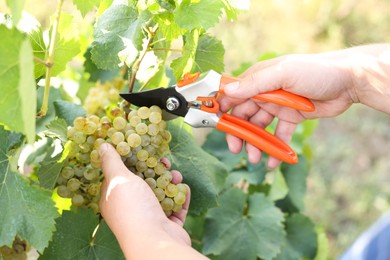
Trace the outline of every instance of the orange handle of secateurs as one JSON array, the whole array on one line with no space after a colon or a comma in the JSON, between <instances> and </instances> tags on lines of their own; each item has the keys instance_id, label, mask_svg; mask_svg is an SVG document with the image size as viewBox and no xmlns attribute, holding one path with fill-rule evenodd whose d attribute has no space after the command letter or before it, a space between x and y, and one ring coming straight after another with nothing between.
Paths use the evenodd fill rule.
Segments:
<instances>
[{"instance_id":1,"label":"orange handle of secateurs","mask_svg":"<svg viewBox=\"0 0 390 260\"><path fill-rule=\"evenodd\" d=\"M286 91L280 89L272 91L269 92L261 93L251 98L254 99L269 102L280 105L292 108L303 111L309 112L313 112L315 109L314 104L310 100L306 98ZM240 79L238 78L227 76L222 76L219 93L224 94L223 86L229 83L240 81Z\"/></svg>"},{"instance_id":2,"label":"orange handle of secateurs","mask_svg":"<svg viewBox=\"0 0 390 260\"><path fill-rule=\"evenodd\" d=\"M216 126L216 129L231 134L240 138L244 140L258 148L268 154L285 162L292 164L296 164L298 161L297 153L285 143L277 137L264 130L264 129L249 122L243 119L234 116L229 114L223 114L220 118Z\"/></svg>"}]
</instances>

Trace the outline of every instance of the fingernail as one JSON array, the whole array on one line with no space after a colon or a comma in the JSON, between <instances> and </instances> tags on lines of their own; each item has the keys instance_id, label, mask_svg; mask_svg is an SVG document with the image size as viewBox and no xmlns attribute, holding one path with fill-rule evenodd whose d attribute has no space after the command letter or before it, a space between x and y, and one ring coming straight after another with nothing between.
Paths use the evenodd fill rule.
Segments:
<instances>
[{"instance_id":1,"label":"fingernail","mask_svg":"<svg viewBox=\"0 0 390 260\"><path fill-rule=\"evenodd\" d=\"M101 143L99 150L99 154L101 157L106 153L109 148L109 144L105 143L103 143L102 145Z\"/></svg>"},{"instance_id":2,"label":"fingernail","mask_svg":"<svg viewBox=\"0 0 390 260\"><path fill-rule=\"evenodd\" d=\"M224 86L224 90L228 92L233 92L239 88L240 83L238 81L231 83L227 84Z\"/></svg>"}]
</instances>

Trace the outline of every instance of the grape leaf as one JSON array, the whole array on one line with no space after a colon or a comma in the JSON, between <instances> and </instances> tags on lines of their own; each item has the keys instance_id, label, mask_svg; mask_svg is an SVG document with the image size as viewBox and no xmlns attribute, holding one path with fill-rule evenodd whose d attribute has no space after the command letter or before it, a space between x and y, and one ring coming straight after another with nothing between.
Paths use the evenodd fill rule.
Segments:
<instances>
[{"instance_id":1,"label":"grape leaf","mask_svg":"<svg viewBox=\"0 0 390 260\"><path fill-rule=\"evenodd\" d=\"M0 203L1 207L0 214L0 245L11 245L14 238L17 234L22 239L27 241L41 253L46 246L51 238L54 229L55 219L58 215L57 211L51 198L51 193L36 186L31 184L23 177L14 170L9 161L13 156L10 151L13 147L21 142L21 135L7 131L0 127Z\"/></svg>"},{"instance_id":2,"label":"grape leaf","mask_svg":"<svg viewBox=\"0 0 390 260\"><path fill-rule=\"evenodd\" d=\"M11 10L13 23L16 25L20 19L22 15L23 7L24 9L25 0L7 0L7 4L8 6Z\"/></svg>"},{"instance_id":3,"label":"grape leaf","mask_svg":"<svg viewBox=\"0 0 390 260\"><path fill-rule=\"evenodd\" d=\"M175 23L173 14L168 12L164 12L154 16L154 18L155 22L159 24L159 26L158 31L163 34L162 38L164 38L168 40L174 40L178 38L179 36L184 35L187 30L181 27Z\"/></svg>"},{"instance_id":4,"label":"grape leaf","mask_svg":"<svg viewBox=\"0 0 390 260\"><path fill-rule=\"evenodd\" d=\"M138 10L130 6L114 4L106 10L98 20L94 33L95 40L92 44L91 54L91 58L98 68L106 70L116 69L121 61L118 55L120 52L124 62L129 66L133 63L142 49L143 37L144 39L143 26L150 17L150 12L145 11L138 15Z\"/></svg>"},{"instance_id":5,"label":"grape leaf","mask_svg":"<svg viewBox=\"0 0 390 260\"><path fill-rule=\"evenodd\" d=\"M294 165L282 164L281 170L287 184L289 190L285 198L281 200L277 201L277 205L284 211L291 212L298 212L304 210L304 196L306 192L306 179L308 175L308 164L306 160L303 156L299 156L299 163Z\"/></svg>"},{"instance_id":6,"label":"grape leaf","mask_svg":"<svg viewBox=\"0 0 390 260\"><path fill-rule=\"evenodd\" d=\"M48 136L53 137L60 139L63 143L67 141L67 122L62 118L57 118L49 123L46 127L47 127L47 131L44 133Z\"/></svg>"},{"instance_id":7,"label":"grape leaf","mask_svg":"<svg viewBox=\"0 0 390 260\"><path fill-rule=\"evenodd\" d=\"M191 200L190 209L192 213L199 214L209 208L217 205L217 196L219 192L223 187L225 178L227 172L223 164L219 162L216 158L201 149L195 141L191 133L191 128L183 122L183 120L177 119L168 123L168 128L172 135L172 140L170 145L171 149L170 159L173 165L172 169L179 169L183 176L183 181L191 187Z\"/></svg>"},{"instance_id":8,"label":"grape leaf","mask_svg":"<svg viewBox=\"0 0 390 260\"><path fill-rule=\"evenodd\" d=\"M165 9L171 12L173 12L176 7L175 0L156 0L156 1L159 5L160 6Z\"/></svg>"},{"instance_id":9,"label":"grape leaf","mask_svg":"<svg viewBox=\"0 0 390 260\"><path fill-rule=\"evenodd\" d=\"M51 121L55 119L55 115L54 102L64 99L60 90L60 89L55 88L51 88L49 97L48 112L45 117L37 118L36 121L37 132L46 131L47 127L46 127ZM44 88L42 87L37 90L37 95L38 97L37 102L37 106L38 110L41 107L43 99L44 92Z\"/></svg>"},{"instance_id":10,"label":"grape leaf","mask_svg":"<svg viewBox=\"0 0 390 260\"><path fill-rule=\"evenodd\" d=\"M51 156L54 149L52 151L50 148L48 152L47 152L45 157L41 163L37 172L38 177L40 184L41 187L46 189L53 190L55 186L58 177L64 164L64 161L60 162L58 162L63 154L60 153L53 157Z\"/></svg>"},{"instance_id":11,"label":"grape leaf","mask_svg":"<svg viewBox=\"0 0 390 260\"><path fill-rule=\"evenodd\" d=\"M91 59L91 48L88 48L84 55L85 60L84 65L85 72L89 73L90 77L89 76L89 80L94 82L98 81L102 82L109 81L113 80L118 74L120 70L120 68L110 69L112 70L106 70L100 69L95 65Z\"/></svg>"},{"instance_id":12,"label":"grape leaf","mask_svg":"<svg viewBox=\"0 0 390 260\"><path fill-rule=\"evenodd\" d=\"M232 21L237 19L238 13L238 9L236 8L231 4L232 0L222 0L222 4L223 2L225 12L228 19L228 20Z\"/></svg>"},{"instance_id":13,"label":"grape leaf","mask_svg":"<svg viewBox=\"0 0 390 260\"><path fill-rule=\"evenodd\" d=\"M203 145L202 148L209 153L212 154L220 160L230 172L234 168L238 166L245 157L246 159L246 154L244 150L239 154L234 154L229 151L227 141L226 143L225 133L217 130L213 129L207 136L206 140Z\"/></svg>"},{"instance_id":14,"label":"grape leaf","mask_svg":"<svg viewBox=\"0 0 390 260\"><path fill-rule=\"evenodd\" d=\"M222 42L217 39L216 38L206 34L202 34L199 38L198 46L196 51L194 68L196 71L205 72L211 70L213 70L220 73L224 71L224 56L225 50Z\"/></svg>"},{"instance_id":15,"label":"grape leaf","mask_svg":"<svg viewBox=\"0 0 390 260\"><path fill-rule=\"evenodd\" d=\"M56 113L57 116L64 119L68 125L73 125L73 122L76 117L81 116L85 116L86 112L84 108L72 102L61 100L57 100L59 101L54 101L54 106Z\"/></svg>"},{"instance_id":16,"label":"grape leaf","mask_svg":"<svg viewBox=\"0 0 390 260\"><path fill-rule=\"evenodd\" d=\"M185 42L183 49L182 56L172 61L170 65L174 72L174 74L177 80L181 78L186 73L191 72L192 69L194 65L195 59L196 50L198 42L199 36L199 30L193 30L191 31L186 33L184 38Z\"/></svg>"},{"instance_id":17,"label":"grape leaf","mask_svg":"<svg viewBox=\"0 0 390 260\"><path fill-rule=\"evenodd\" d=\"M210 209L206 215L205 230L203 253L207 255L212 254L220 256L221 259L256 259L256 257L264 259L270 259L274 257L279 253L285 233L282 223L283 219L283 215L275 205L261 193L257 193L249 196L239 189L230 189L221 195L219 208Z\"/></svg>"},{"instance_id":18,"label":"grape leaf","mask_svg":"<svg viewBox=\"0 0 390 260\"><path fill-rule=\"evenodd\" d=\"M282 199L286 196L288 192L288 188L285 180L281 172L280 171L276 171L273 173L273 180L268 193L268 197L272 200L274 201L277 200Z\"/></svg>"},{"instance_id":19,"label":"grape leaf","mask_svg":"<svg viewBox=\"0 0 390 260\"><path fill-rule=\"evenodd\" d=\"M99 223L99 216L93 213L92 210L80 208L77 212L71 211L64 211L61 217L56 222L56 231L53 236L53 238L48 247L39 258L41 260L50 259L124 259L122 252L116 239L104 220ZM94 234L94 230L99 224L96 234Z\"/></svg>"},{"instance_id":20,"label":"grape leaf","mask_svg":"<svg viewBox=\"0 0 390 260\"><path fill-rule=\"evenodd\" d=\"M287 235L285 239L283 247L281 252L275 259L279 260L302 259L312 259L315 257L317 249L317 238L316 229L314 225L311 220L307 217L301 214L295 213L287 218L285 223Z\"/></svg>"},{"instance_id":21,"label":"grape leaf","mask_svg":"<svg viewBox=\"0 0 390 260\"><path fill-rule=\"evenodd\" d=\"M92 10L100 4L100 0L73 0L73 2L76 6L79 11L80 11L82 16L85 17L88 12Z\"/></svg>"},{"instance_id":22,"label":"grape leaf","mask_svg":"<svg viewBox=\"0 0 390 260\"><path fill-rule=\"evenodd\" d=\"M2 84L2 92L0 96L0 102L2 109L7 112L0 113L0 123L7 125L12 130L25 134L29 143L35 142L35 122L36 100L36 86L33 73L34 67L33 63L32 48L27 37L15 29L9 29L4 25L0 25L0 34L3 38L0 42L0 81Z\"/></svg>"},{"instance_id":23,"label":"grape leaf","mask_svg":"<svg viewBox=\"0 0 390 260\"><path fill-rule=\"evenodd\" d=\"M223 3L219 0L198 0L200 1L183 0L176 8L174 12L175 18L176 23L181 27L190 30L197 28L202 28L207 29L213 26L219 22L220 17L222 14Z\"/></svg>"}]
</instances>

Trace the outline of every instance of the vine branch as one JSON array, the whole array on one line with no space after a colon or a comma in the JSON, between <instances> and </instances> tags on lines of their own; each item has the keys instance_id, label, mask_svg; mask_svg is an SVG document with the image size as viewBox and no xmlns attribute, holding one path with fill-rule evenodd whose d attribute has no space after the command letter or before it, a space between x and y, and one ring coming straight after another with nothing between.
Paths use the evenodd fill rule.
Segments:
<instances>
[{"instance_id":1,"label":"vine branch","mask_svg":"<svg viewBox=\"0 0 390 260\"><path fill-rule=\"evenodd\" d=\"M63 2L63 0L59 0L58 3L55 16L55 19L53 23L53 26L50 39L49 48L47 57L45 61L43 61L46 66L45 83L43 100L42 105L40 111L37 116L42 117L46 115L48 110L49 97L50 89L51 78L52 72L52 68L54 60L55 48L57 33L60 16ZM41 62L39 61L37 60L37 62ZM34 60L36 60L35 57Z\"/></svg>"},{"instance_id":2,"label":"vine branch","mask_svg":"<svg viewBox=\"0 0 390 260\"><path fill-rule=\"evenodd\" d=\"M146 27L145 29L148 35L148 41L146 46L142 52L141 53L139 57L133 65L131 71L131 76L130 74L130 70L128 75L129 83L129 88L128 92L131 93L133 90L136 78L136 75L139 69L139 67L143 59L148 51L153 39L153 37L156 31L157 31L158 26L157 24L152 28L150 28Z\"/></svg>"}]
</instances>

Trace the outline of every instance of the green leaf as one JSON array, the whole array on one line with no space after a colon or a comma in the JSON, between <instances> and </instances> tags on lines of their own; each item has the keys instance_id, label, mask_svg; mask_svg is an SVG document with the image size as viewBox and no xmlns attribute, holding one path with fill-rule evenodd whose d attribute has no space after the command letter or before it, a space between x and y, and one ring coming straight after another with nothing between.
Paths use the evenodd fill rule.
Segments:
<instances>
[{"instance_id":1,"label":"green leaf","mask_svg":"<svg viewBox=\"0 0 390 260\"><path fill-rule=\"evenodd\" d=\"M100 0L73 0L73 2L76 6L79 11L80 11L82 16L85 17L88 12L93 10L95 7L99 6L100 2Z\"/></svg>"},{"instance_id":2,"label":"green leaf","mask_svg":"<svg viewBox=\"0 0 390 260\"><path fill-rule=\"evenodd\" d=\"M7 4L8 6L11 10L13 23L16 25L20 19L22 15L23 7L24 9L25 0L7 0Z\"/></svg>"},{"instance_id":3,"label":"green leaf","mask_svg":"<svg viewBox=\"0 0 390 260\"><path fill-rule=\"evenodd\" d=\"M275 171L273 174L273 179L268 195L269 198L274 201L284 198L287 194L288 192L288 188L285 180L281 172L279 171Z\"/></svg>"},{"instance_id":4,"label":"green leaf","mask_svg":"<svg viewBox=\"0 0 390 260\"><path fill-rule=\"evenodd\" d=\"M197 28L202 28L206 29L210 28L219 22L219 20L222 14L223 3L219 0L199 0L201 1L182 0L180 4L174 11L175 19L176 23L183 28L190 30Z\"/></svg>"},{"instance_id":5,"label":"green leaf","mask_svg":"<svg viewBox=\"0 0 390 260\"><path fill-rule=\"evenodd\" d=\"M36 186L31 184L11 167L9 160L13 157L11 150L14 146L20 144L21 140L21 135L7 131L0 127L0 203L1 207L0 214L0 245L11 245L14 238L17 234L22 239L27 241L40 252L47 246L54 230L54 220L58 215L57 211L51 198L51 193Z\"/></svg>"},{"instance_id":6,"label":"green leaf","mask_svg":"<svg viewBox=\"0 0 390 260\"><path fill-rule=\"evenodd\" d=\"M202 148L209 153L214 155L216 157L227 167L228 171L230 171L240 165L242 160L246 158L246 154L244 150L239 154L234 154L229 151L227 141L226 143L225 133L217 130L213 129L207 136L206 140L203 145Z\"/></svg>"},{"instance_id":7,"label":"green leaf","mask_svg":"<svg viewBox=\"0 0 390 260\"><path fill-rule=\"evenodd\" d=\"M58 118L52 121L46 126L48 130L45 132L47 136L57 138L63 142L63 143L67 141L67 127L68 125L66 121L62 118Z\"/></svg>"},{"instance_id":8,"label":"green leaf","mask_svg":"<svg viewBox=\"0 0 390 260\"><path fill-rule=\"evenodd\" d=\"M315 257L317 250L317 235L315 226L309 218L303 215L297 213L288 217L285 224L286 228L287 236L285 240L282 248L282 252L276 257L277 260L304 259L312 259Z\"/></svg>"},{"instance_id":9,"label":"green leaf","mask_svg":"<svg viewBox=\"0 0 390 260\"><path fill-rule=\"evenodd\" d=\"M238 10L231 4L231 0L222 0L224 7L225 12L228 19L228 20L232 21L237 19L238 14Z\"/></svg>"},{"instance_id":10,"label":"green leaf","mask_svg":"<svg viewBox=\"0 0 390 260\"><path fill-rule=\"evenodd\" d=\"M53 190L55 186L58 177L64 164L64 161L63 161L59 163L60 157L61 159L62 154L60 153L53 157L51 156L54 149L53 150L49 149L44 159L41 163L38 169L37 173L41 188L47 188L45 189Z\"/></svg>"},{"instance_id":11,"label":"green leaf","mask_svg":"<svg viewBox=\"0 0 390 260\"><path fill-rule=\"evenodd\" d=\"M195 61L195 71L206 72L210 70L213 70L220 73L224 71L224 56L225 50L222 42L215 38L206 34L204 34L199 37L199 40L196 52Z\"/></svg>"},{"instance_id":12,"label":"green leaf","mask_svg":"<svg viewBox=\"0 0 390 260\"><path fill-rule=\"evenodd\" d=\"M15 29L9 29L3 25L0 25L0 34L3 38L0 42L0 79L2 91L0 98L0 102L2 109L7 112L0 113L0 123L4 124L12 130L25 134L29 143L33 143L35 139L35 122L36 100L36 88L33 71L34 70L32 50L29 40L26 36Z\"/></svg>"},{"instance_id":13,"label":"green leaf","mask_svg":"<svg viewBox=\"0 0 390 260\"><path fill-rule=\"evenodd\" d=\"M49 246L40 257L39 259L91 259L124 259L122 252L116 239L104 220L99 223L99 216L93 213L92 210L80 208L77 212L71 211L63 211L61 218L57 219L56 231L53 236L53 240L50 242ZM98 229L94 235L94 230L98 225Z\"/></svg>"},{"instance_id":14,"label":"green leaf","mask_svg":"<svg viewBox=\"0 0 390 260\"><path fill-rule=\"evenodd\" d=\"M183 122L183 120L177 119L169 122L168 128L172 135L172 140L170 145L171 149L170 159L174 169L179 169L183 176L183 182L189 185L191 189L191 200L190 209L192 213L199 214L209 208L217 205L217 196L223 187L225 178L227 172L223 164L222 164L214 157L206 152L198 146L191 133L191 128Z\"/></svg>"},{"instance_id":15,"label":"green leaf","mask_svg":"<svg viewBox=\"0 0 390 260\"><path fill-rule=\"evenodd\" d=\"M158 32L162 33L162 37L168 40L174 40L178 38L179 36L184 35L187 30L183 28L180 27L174 20L174 15L168 12L164 12L162 13L154 16L154 18L155 22L159 24Z\"/></svg>"},{"instance_id":16,"label":"green leaf","mask_svg":"<svg viewBox=\"0 0 390 260\"><path fill-rule=\"evenodd\" d=\"M188 215L184 224L184 227L190 236L192 241L192 247L201 252L202 246L203 246L202 241L204 233L204 227L205 217L204 215L196 216L192 215Z\"/></svg>"},{"instance_id":17,"label":"green leaf","mask_svg":"<svg viewBox=\"0 0 390 260\"><path fill-rule=\"evenodd\" d=\"M186 73L191 72L195 62L195 56L199 38L199 30L193 30L189 32L187 32L184 36L184 38L185 42L183 48L182 56L172 61L171 65L170 65L174 72L176 79L180 79Z\"/></svg>"},{"instance_id":18,"label":"green leaf","mask_svg":"<svg viewBox=\"0 0 390 260\"><path fill-rule=\"evenodd\" d=\"M95 41L93 42L91 52L91 59L100 69L109 70L117 68L120 62L125 62L129 68L139 55L139 51L142 50L142 42L144 38L143 27L150 17L150 13L145 11L138 15L138 10L133 7L124 5L118 5L114 4L104 12L98 21L94 33ZM119 54L122 58L122 60L120 59Z\"/></svg>"},{"instance_id":19,"label":"green leaf","mask_svg":"<svg viewBox=\"0 0 390 260\"><path fill-rule=\"evenodd\" d=\"M306 192L306 179L308 175L308 164L306 160L303 156L299 156L299 163L294 165L282 164L281 170L287 184L289 190L288 193L284 199L277 201L277 205L282 208L283 211L292 212L298 212L304 210L304 196Z\"/></svg>"},{"instance_id":20,"label":"green leaf","mask_svg":"<svg viewBox=\"0 0 390 260\"><path fill-rule=\"evenodd\" d=\"M329 248L329 244L326 232L323 227L316 226L317 238L317 250L316 255L314 259L317 260L321 260L328 259Z\"/></svg>"},{"instance_id":21,"label":"green leaf","mask_svg":"<svg viewBox=\"0 0 390 260\"><path fill-rule=\"evenodd\" d=\"M156 0L156 1L159 5L160 6L165 9L171 12L173 12L174 11L176 7L175 0Z\"/></svg>"},{"instance_id":22,"label":"green leaf","mask_svg":"<svg viewBox=\"0 0 390 260\"><path fill-rule=\"evenodd\" d=\"M206 216L204 243L203 253L207 255L212 254L220 256L221 259L256 259L256 257L264 259L270 259L276 256L280 251L281 244L284 236L284 231L282 223L283 219L283 214L273 204L273 203L262 194L258 193L249 196L242 191L237 189L229 189L220 197L220 207L209 210Z\"/></svg>"},{"instance_id":23,"label":"green leaf","mask_svg":"<svg viewBox=\"0 0 390 260\"><path fill-rule=\"evenodd\" d=\"M60 90L60 89L55 88L51 88L49 97L48 112L45 117L37 118L36 120L36 124L37 132L46 131L47 129L46 125L47 126L51 121L55 119L55 115L54 102L64 99ZM37 106L38 110L41 107L43 99L44 92L44 88L42 87L37 90L37 95L38 97L37 102Z\"/></svg>"},{"instance_id":24,"label":"green leaf","mask_svg":"<svg viewBox=\"0 0 390 260\"><path fill-rule=\"evenodd\" d=\"M85 72L89 73L90 77L89 76L89 80L95 82L97 81L104 82L113 80L119 73L120 72L120 68L110 69L112 70L106 70L100 69L95 65L91 59L91 48L88 48L84 55L85 60L84 65Z\"/></svg>"},{"instance_id":25,"label":"green leaf","mask_svg":"<svg viewBox=\"0 0 390 260\"><path fill-rule=\"evenodd\" d=\"M86 112L84 108L72 102L61 100L57 100L59 101L54 101L54 106L56 114L59 118L64 118L68 126L69 125L73 125L73 122L76 117L81 116L85 116Z\"/></svg>"}]
</instances>

